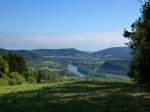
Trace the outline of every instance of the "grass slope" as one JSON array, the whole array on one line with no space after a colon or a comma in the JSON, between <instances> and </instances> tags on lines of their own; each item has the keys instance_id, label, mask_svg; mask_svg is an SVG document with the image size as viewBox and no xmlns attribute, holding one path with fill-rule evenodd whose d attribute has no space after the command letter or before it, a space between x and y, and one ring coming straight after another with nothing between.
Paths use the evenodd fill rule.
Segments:
<instances>
[{"instance_id":1,"label":"grass slope","mask_svg":"<svg viewBox=\"0 0 150 112\"><path fill-rule=\"evenodd\" d=\"M90 81L73 81L75 82L70 82L51 84L34 84L28 85L30 84L16 86L6 87L0 87L0 112L150 112L150 91L146 90L145 86L141 86L126 82L118 82Z\"/></svg>"}]
</instances>

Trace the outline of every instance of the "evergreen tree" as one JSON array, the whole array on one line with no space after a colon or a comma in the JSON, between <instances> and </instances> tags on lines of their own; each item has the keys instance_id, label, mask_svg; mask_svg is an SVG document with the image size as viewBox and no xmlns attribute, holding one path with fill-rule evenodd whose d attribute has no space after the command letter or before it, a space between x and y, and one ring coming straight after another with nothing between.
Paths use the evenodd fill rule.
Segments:
<instances>
[{"instance_id":1,"label":"evergreen tree","mask_svg":"<svg viewBox=\"0 0 150 112\"><path fill-rule=\"evenodd\" d=\"M0 77L1 79L3 74L7 74L9 71L8 65L6 61L3 59L4 58L0 56Z\"/></svg>"},{"instance_id":2,"label":"evergreen tree","mask_svg":"<svg viewBox=\"0 0 150 112\"><path fill-rule=\"evenodd\" d=\"M41 83L42 77L42 71L40 69L38 72L37 78L37 82L40 83Z\"/></svg>"},{"instance_id":3,"label":"evergreen tree","mask_svg":"<svg viewBox=\"0 0 150 112\"><path fill-rule=\"evenodd\" d=\"M130 68L129 72L129 76L133 79L139 83L149 83L150 81L150 0L146 0L141 10L141 15L138 20L137 20L133 23L131 27L132 27L132 31L130 32L126 30L124 32L124 36L129 39L129 43L128 44L129 46L132 50L133 57Z\"/></svg>"},{"instance_id":4,"label":"evergreen tree","mask_svg":"<svg viewBox=\"0 0 150 112\"><path fill-rule=\"evenodd\" d=\"M13 72L17 72L23 74L27 72L27 68L26 63L22 56L21 55L9 53L8 55L4 56L8 63L9 67L9 71L10 73Z\"/></svg>"}]
</instances>

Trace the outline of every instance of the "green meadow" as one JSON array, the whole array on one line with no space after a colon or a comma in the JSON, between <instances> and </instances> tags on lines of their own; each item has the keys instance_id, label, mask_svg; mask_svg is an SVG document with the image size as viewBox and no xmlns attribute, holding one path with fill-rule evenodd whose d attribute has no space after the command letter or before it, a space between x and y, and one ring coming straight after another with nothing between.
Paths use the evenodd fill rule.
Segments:
<instances>
[{"instance_id":1,"label":"green meadow","mask_svg":"<svg viewBox=\"0 0 150 112\"><path fill-rule=\"evenodd\" d=\"M0 87L0 112L150 112L150 92L147 86L145 85L140 85L134 84L128 81L89 81L83 80L85 81L70 81L48 84L26 84L20 85L6 86Z\"/></svg>"}]
</instances>

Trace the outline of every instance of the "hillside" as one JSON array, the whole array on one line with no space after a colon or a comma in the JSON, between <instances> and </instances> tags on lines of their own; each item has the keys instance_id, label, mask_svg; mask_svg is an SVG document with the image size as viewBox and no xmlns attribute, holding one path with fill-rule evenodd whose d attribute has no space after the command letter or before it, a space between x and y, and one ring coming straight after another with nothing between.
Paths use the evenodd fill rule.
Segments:
<instances>
[{"instance_id":1,"label":"hillside","mask_svg":"<svg viewBox=\"0 0 150 112\"><path fill-rule=\"evenodd\" d=\"M0 55L4 55L10 53L16 53L21 55L27 60L35 60L43 58L39 55L31 52L27 50L10 50L0 49Z\"/></svg>"},{"instance_id":2,"label":"hillside","mask_svg":"<svg viewBox=\"0 0 150 112\"><path fill-rule=\"evenodd\" d=\"M115 47L117 48L113 48L105 49L101 51L90 53L77 50L72 48L68 49L45 49L25 50L10 50L0 49L0 55L2 55L10 53L14 53L21 54L25 59L30 68L46 68L52 66L54 66L50 63L59 64L60 66L67 67L69 63L75 64L78 67L79 71L84 73L87 75L94 75L109 74L113 74L126 75L126 74L128 71L128 66L130 62L128 60L132 59L130 54L131 50L129 48L125 47ZM46 57L48 58L43 58Z\"/></svg>"},{"instance_id":3,"label":"hillside","mask_svg":"<svg viewBox=\"0 0 150 112\"><path fill-rule=\"evenodd\" d=\"M128 71L130 62L127 60L107 60L109 61L105 61L101 66L99 70L99 72L102 71L100 72L111 74L115 74L126 75Z\"/></svg>"},{"instance_id":4,"label":"hillside","mask_svg":"<svg viewBox=\"0 0 150 112\"><path fill-rule=\"evenodd\" d=\"M73 48L63 49L43 49L27 50L10 50L0 49L0 54L5 54L10 52L15 53L21 54L26 57L33 58L39 58L45 56L61 57L65 57L80 58L109 58L107 59L113 58L130 59L131 57L131 50L127 47L113 47L115 48L110 48L95 52L91 53L86 52L77 50Z\"/></svg>"},{"instance_id":5,"label":"hillside","mask_svg":"<svg viewBox=\"0 0 150 112\"><path fill-rule=\"evenodd\" d=\"M131 50L127 47L112 47L114 48L110 48L99 51L93 53L93 56L96 58L120 58L123 59L121 58L126 59L130 59L131 57Z\"/></svg>"},{"instance_id":6,"label":"hillside","mask_svg":"<svg viewBox=\"0 0 150 112\"><path fill-rule=\"evenodd\" d=\"M32 50L31 52L35 53L41 56L56 56L56 57L60 56L64 57L62 56L67 57L83 57L88 56L88 53L74 49L75 48L69 48L67 49L40 49Z\"/></svg>"},{"instance_id":7,"label":"hillside","mask_svg":"<svg viewBox=\"0 0 150 112\"><path fill-rule=\"evenodd\" d=\"M97 59L102 58L110 58L108 59L112 58L115 59L113 58L117 59L115 58L119 59L117 58L122 59L130 59L131 57L131 50L127 47L112 47L114 48L110 48L95 52L91 53L86 52L77 50L73 48L67 49L40 49L30 51L41 56L58 56L56 57L61 56L69 57L80 58L99 58Z\"/></svg>"},{"instance_id":8,"label":"hillside","mask_svg":"<svg viewBox=\"0 0 150 112\"><path fill-rule=\"evenodd\" d=\"M149 90L144 89L144 86L141 85L141 86L127 82L117 81L119 82L111 81L107 82L103 81L74 81L70 82L65 82L49 84L31 84L12 86L0 87L0 111L3 112L149 112L150 110L150 95Z\"/></svg>"}]
</instances>

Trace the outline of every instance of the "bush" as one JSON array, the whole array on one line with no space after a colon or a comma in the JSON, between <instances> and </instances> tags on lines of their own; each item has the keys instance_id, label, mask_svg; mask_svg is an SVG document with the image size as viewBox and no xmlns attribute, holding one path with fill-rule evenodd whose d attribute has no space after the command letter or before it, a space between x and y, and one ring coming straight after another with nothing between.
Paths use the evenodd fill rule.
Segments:
<instances>
[{"instance_id":1,"label":"bush","mask_svg":"<svg viewBox=\"0 0 150 112\"><path fill-rule=\"evenodd\" d=\"M25 83L25 78L21 75L23 74L19 74L18 72L13 72L8 75L9 79L8 77L9 83L10 85L14 85L21 84Z\"/></svg>"},{"instance_id":2,"label":"bush","mask_svg":"<svg viewBox=\"0 0 150 112\"><path fill-rule=\"evenodd\" d=\"M37 82L40 83L46 83L55 82L59 80L60 80L60 75L57 74L57 73L49 71L50 70L44 69L43 70L39 70L37 78Z\"/></svg>"},{"instance_id":3,"label":"bush","mask_svg":"<svg viewBox=\"0 0 150 112\"><path fill-rule=\"evenodd\" d=\"M38 72L31 70L29 70L28 73L24 74L24 76L26 80L26 82L31 83L37 83L37 80Z\"/></svg>"},{"instance_id":4,"label":"bush","mask_svg":"<svg viewBox=\"0 0 150 112\"><path fill-rule=\"evenodd\" d=\"M9 83L7 79L0 78L0 86L4 86L9 85Z\"/></svg>"},{"instance_id":5,"label":"bush","mask_svg":"<svg viewBox=\"0 0 150 112\"><path fill-rule=\"evenodd\" d=\"M37 83L37 81L35 77L28 77L28 83L32 84Z\"/></svg>"}]
</instances>

